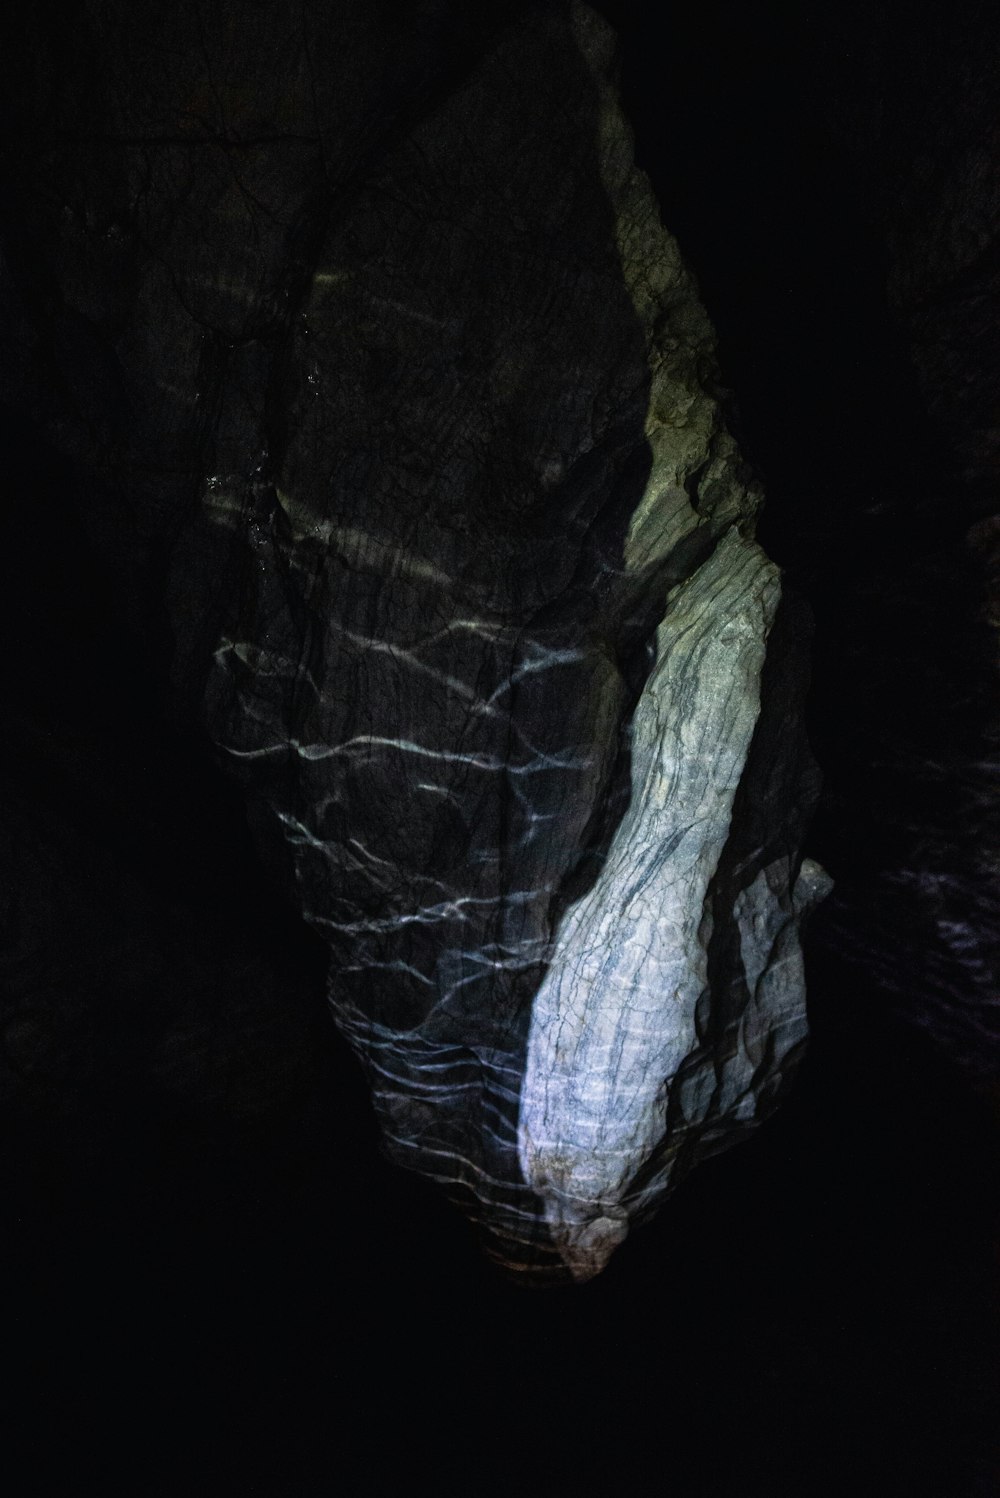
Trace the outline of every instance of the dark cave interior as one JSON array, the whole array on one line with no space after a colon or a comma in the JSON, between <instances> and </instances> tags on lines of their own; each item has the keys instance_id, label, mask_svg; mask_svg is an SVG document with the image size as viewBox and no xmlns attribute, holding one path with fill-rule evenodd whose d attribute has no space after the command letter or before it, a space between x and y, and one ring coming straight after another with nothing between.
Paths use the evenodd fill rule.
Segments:
<instances>
[{"instance_id":1,"label":"dark cave interior","mask_svg":"<svg viewBox=\"0 0 1000 1498\"><path fill-rule=\"evenodd\" d=\"M481 1257L471 1230L433 1189L383 1160L362 1076L329 1021L323 994L324 952L259 863L242 799L195 734L166 726L167 637L146 634L83 524L87 485L15 411L4 414L6 498L3 782L14 831L5 897L13 924L33 931L46 957L5 961L4 982L47 990L48 1010L17 1009L5 1043L3 1182L7 1353L16 1391L5 1448L22 1495L89 1491L289 1495L415 1487L720 1494L988 1495L996 1401L996 1152L1000 1123L972 982L951 973L899 871L976 881L975 843L996 824L980 762L992 692L991 639L975 615L984 587L964 534L991 511L989 452L976 470L954 425L929 419L904 320L889 302L884 203L936 121L1000 43L988 6L818 5L706 3L672 14L641 3L599 6L623 35L623 98L644 167L714 320L741 444L767 485L761 539L816 618L809 729L825 788L806 850L833 874L837 893L813 919L806 945L812 1045L789 1100L751 1141L699 1170L593 1283L572 1291L518 1294ZM175 1089L147 1090L141 1063L151 1034L189 1012L192 1049L210 1035L217 1052L199 1071L177 1047ZM59 1020L41 1074L21 1062L54 1012ZM926 991L937 962L960 1020Z\"/></svg>"}]
</instances>

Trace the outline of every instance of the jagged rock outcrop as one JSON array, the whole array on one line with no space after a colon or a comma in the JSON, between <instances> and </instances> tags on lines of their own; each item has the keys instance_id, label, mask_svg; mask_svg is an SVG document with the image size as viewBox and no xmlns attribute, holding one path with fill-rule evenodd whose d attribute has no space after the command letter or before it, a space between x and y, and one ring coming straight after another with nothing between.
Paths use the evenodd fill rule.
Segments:
<instances>
[{"instance_id":1,"label":"jagged rock outcrop","mask_svg":"<svg viewBox=\"0 0 1000 1498\"><path fill-rule=\"evenodd\" d=\"M165 57L124 23L104 34L100 53L134 81L75 149L81 203L64 217L58 263L30 264L30 227L10 253L9 310L31 277L61 287L48 342L25 339L7 398L27 405L54 370L65 396L52 436L106 484L106 509L94 516L127 571L165 570L178 700L195 711L247 793L261 842L330 946L330 997L337 1023L363 1062L393 1158L444 1182L482 1224L493 1254L527 1276L586 1278L688 1168L765 1117L800 1053L807 1029L797 923L824 883L799 849L815 786L801 727L807 627L752 535L761 496L726 427L710 324L633 153L614 90L613 35L584 7L526 7L506 26L489 20L430 57L372 43L359 8L355 55L345 60L317 19L283 32L265 7L253 12L258 79L219 72L203 33ZM383 60L372 82L357 57Z\"/></svg>"}]
</instances>

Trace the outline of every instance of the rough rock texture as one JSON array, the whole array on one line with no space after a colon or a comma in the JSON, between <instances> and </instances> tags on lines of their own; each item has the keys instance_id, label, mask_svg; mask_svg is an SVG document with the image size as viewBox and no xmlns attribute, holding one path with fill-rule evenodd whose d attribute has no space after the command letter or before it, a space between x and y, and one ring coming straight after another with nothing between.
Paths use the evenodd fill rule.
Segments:
<instances>
[{"instance_id":1,"label":"rough rock texture","mask_svg":"<svg viewBox=\"0 0 1000 1498\"><path fill-rule=\"evenodd\" d=\"M9 247L4 311L19 337L4 396L16 408L49 411L48 434L103 485L90 520L134 588L167 588L178 704L199 716L247 793L260 842L329 946L334 1016L364 1065L392 1156L444 1182L484 1226L493 1253L528 1276L587 1278L685 1170L765 1117L800 1053L807 1026L796 922L825 882L798 852L815 785L800 726L806 626L752 535L760 496L722 420L711 327L641 172L614 96L612 35L589 11L532 7L503 27L487 16L436 47L412 48L402 19L391 45L374 48L364 10L347 8L337 37L306 10L301 27L281 29L266 6L246 9L259 78L225 73L226 8L200 12L189 39L173 16L169 54L112 6L91 17L96 59L130 90L89 90L78 141L52 152L53 202L70 203L56 229L38 191ZM33 261L32 234L58 246L54 260ZM30 330L27 305L49 307L48 326Z\"/></svg>"},{"instance_id":2,"label":"rough rock texture","mask_svg":"<svg viewBox=\"0 0 1000 1498\"><path fill-rule=\"evenodd\" d=\"M837 582L836 652L845 680L874 682L860 732L848 701L835 715L862 746L854 786L870 788L844 796L835 771L827 776L846 846L865 844L870 870L841 879L816 933L833 954L848 954L900 1014L923 1027L961 1067L991 1087L1000 1073L1000 930L995 874L1000 861L1000 423L1000 339L1000 119L996 105L1000 66L1000 14L983 0L956 6L932 0L915 20L899 0L878 0L877 4L826 8L799 19L799 79L808 117L856 186L868 242L877 247L896 358L896 384L920 413L906 454L888 437L883 477L872 460L859 466L869 485L848 548L860 559L848 588ZM891 382L886 369L868 399L875 410ZM819 733L816 748L829 766L840 752ZM821 620L825 607L809 589Z\"/></svg>"},{"instance_id":3,"label":"rough rock texture","mask_svg":"<svg viewBox=\"0 0 1000 1498\"><path fill-rule=\"evenodd\" d=\"M997 324L1000 305L1000 117L996 103L1000 70L1000 21L993 7L976 0L957 15L942 5L927 20L924 50L911 42L905 68L890 78L880 152L883 181L892 183L883 200L889 298L906 338L930 424L948 454L952 491L940 503L938 573L950 566L962 579L962 595L952 613L972 616L945 669L954 704L942 719L951 725L951 742L927 757L925 803L933 807L905 876L895 882L917 907L921 924L935 939L917 980L909 974L893 982L913 1016L943 1041L962 1066L995 1084L1000 1072L1000 1007L996 974L1000 965L1000 912L997 908L997 870L1000 865L1000 364ZM920 122L906 139L906 117Z\"/></svg>"}]
</instances>

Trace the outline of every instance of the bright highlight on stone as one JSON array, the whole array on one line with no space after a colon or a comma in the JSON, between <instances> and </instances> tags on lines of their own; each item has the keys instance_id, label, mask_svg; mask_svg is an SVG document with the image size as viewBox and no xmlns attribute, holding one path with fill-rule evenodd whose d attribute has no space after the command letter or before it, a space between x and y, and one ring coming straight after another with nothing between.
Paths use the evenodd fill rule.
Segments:
<instances>
[{"instance_id":1,"label":"bright highlight on stone","mask_svg":"<svg viewBox=\"0 0 1000 1498\"><path fill-rule=\"evenodd\" d=\"M317 236L318 256L277 389L285 441L275 471L220 471L206 486L200 524L243 554L242 584L225 602L204 700L208 726L283 844L304 914L330 943L330 996L337 1022L363 1062L392 1157L443 1182L483 1227L491 1253L528 1279L588 1278L693 1163L741 1136L772 1108L807 1032L797 922L824 884L798 851L816 786L800 723L807 628L752 534L760 495L724 423L710 324L633 154L614 89L612 34L582 5L569 18L531 12L491 42L467 76L384 149Z\"/></svg>"}]
</instances>

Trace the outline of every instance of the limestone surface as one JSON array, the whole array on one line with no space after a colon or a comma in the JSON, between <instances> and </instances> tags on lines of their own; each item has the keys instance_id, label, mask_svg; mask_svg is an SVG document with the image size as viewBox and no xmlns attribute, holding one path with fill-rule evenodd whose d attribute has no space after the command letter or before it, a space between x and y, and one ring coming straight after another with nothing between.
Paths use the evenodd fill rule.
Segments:
<instances>
[{"instance_id":1,"label":"limestone surface","mask_svg":"<svg viewBox=\"0 0 1000 1498\"><path fill-rule=\"evenodd\" d=\"M165 578L178 709L196 715L245 792L261 849L329 948L329 996L336 1022L364 1066L391 1157L441 1182L482 1226L490 1253L526 1280L586 1279L695 1162L745 1134L769 1112L801 1053L807 1030L798 923L825 883L799 850L817 787L801 724L809 625L753 536L761 494L728 429L710 321L634 155L615 89L615 37L586 7L526 7L459 26L448 40L375 34L366 8L345 6L335 29L307 11L291 26L265 5L247 11L242 71L225 71L226 8L205 5L199 35L165 49L112 6L97 51L129 92L96 94L106 114L78 129L76 172L88 205L47 231L61 249L51 273L75 322L24 348L73 347L72 387L49 434L112 495L92 520L123 571ZM10 398L31 402L52 373L35 352L10 372Z\"/></svg>"}]
</instances>

